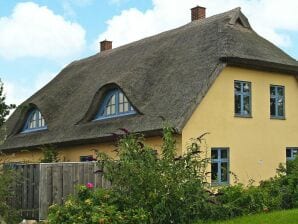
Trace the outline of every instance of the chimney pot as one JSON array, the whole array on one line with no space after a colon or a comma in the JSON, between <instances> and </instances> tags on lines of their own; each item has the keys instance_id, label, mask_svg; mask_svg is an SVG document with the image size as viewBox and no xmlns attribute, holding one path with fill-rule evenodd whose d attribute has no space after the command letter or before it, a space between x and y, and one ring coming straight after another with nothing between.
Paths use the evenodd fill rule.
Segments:
<instances>
[{"instance_id":1,"label":"chimney pot","mask_svg":"<svg viewBox=\"0 0 298 224\"><path fill-rule=\"evenodd\" d=\"M206 18L206 9L205 7L197 6L191 9L191 21L199 20L202 19Z\"/></svg>"},{"instance_id":2,"label":"chimney pot","mask_svg":"<svg viewBox=\"0 0 298 224\"><path fill-rule=\"evenodd\" d=\"M104 40L105 41L101 41L100 44L100 50L101 52L112 49L112 41Z\"/></svg>"}]
</instances>

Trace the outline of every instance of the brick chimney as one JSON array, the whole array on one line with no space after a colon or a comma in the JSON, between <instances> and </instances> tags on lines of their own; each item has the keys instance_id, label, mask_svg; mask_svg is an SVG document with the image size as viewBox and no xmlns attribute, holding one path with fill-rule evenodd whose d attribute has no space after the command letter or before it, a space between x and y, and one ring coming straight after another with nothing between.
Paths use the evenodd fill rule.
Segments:
<instances>
[{"instance_id":1,"label":"brick chimney","mask_svg":"<svg viewBox=\"0 0 298 224\"><path fill-rule=\"evenodd\" d=\"M199 6L197 6L191 9L191 21L199 20L202 19L206 18L206 8Z\"/></svg>"},{"instance_id":2,"label":"brick chimney","mask_svg":"<svg viewBox=\"0 0 298 224\"><path fill-rule=\"evenodd\" d=\"M112 41L104 40L105 41L101 41L100 44L100 50L101 52L112 49Z\"/></svg>"}]
</instances>

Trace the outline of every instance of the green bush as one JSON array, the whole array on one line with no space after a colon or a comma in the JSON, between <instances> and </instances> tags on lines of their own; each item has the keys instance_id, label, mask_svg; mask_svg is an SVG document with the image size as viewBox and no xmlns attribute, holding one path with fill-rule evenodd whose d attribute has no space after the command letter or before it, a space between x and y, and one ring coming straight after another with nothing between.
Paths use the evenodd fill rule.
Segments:
<instances>
[{"instance_id":1,"label":"green bush","mask_svg":"<svg viewBox=\"0 0 298 224\"><path fill-rule=\"evenodd\" d=\"M99 219L104 218L109 223L191 223L201 217L208 217L209 207L208 199L209 195L205 189L206 185L206 168L209 161L198 143L200 139L192 141L184 155L178 157L172 128L164 128L163 143L160 156L155 153L154 149L144 144L144 138L140 135L127 133L119 140L117 148L118 156L117 162L105 154L98 154L99 166L105 170L104 175L107 180L111 181L112 187L109 191L103 190L97 190L91 193L86 189L80 191L77 197L71 199L62 206L55 206L51 208L49 218L50 223L98 223ZM87 199L90 205L85 204ZM103 195L108 194L108 199Z\"/></svg>"},{"instance_id":2,"label":"green bush","mask_svg":"<svg viewBox=\"0 0 298 224\"><path fill-rule=\"evenodd\" d=\"M276 177L261 182L259 186L255 186L251 185L247 186L240 184L224 187L219 189L217 196L214 200L215 202L210 213L210 218L214 220L234 217L244 215L269 211L296 208L298 208L298 157L293 161L288 162L286 167L280 166Z\"/></svg>"},{"instance_id":3,"label":"green bush","mask_svg":"<svg viewBox=\"0 0 298 224\"><path fill-rule=\"evenodd\" d=\"M117 206L113 204L114 198L109 190L101 189L91 189L84 186L80 186L77 196L73 196L68 199L63 206L58 205L54 205L50 207L48 219L48 223L58 224L99 224L132 224L130 223L139 224L146 223L148 220L148 216L145 211L140 208L132 209L126 209L121 212Z\"/></svg>"},{"instance_id":4,"label":"green bush","mask_svg":"<svg viewBox=\"0 0 298 224\"><path fill-rule=\"evenodd\" d=\"M172 128L164 128L163 141L160 155L158 155L152 147L144 144L144 139L141 135L131 134L126 131L119 141L116 149L118 156L117 162L105 154L98 153L99 172L103 172L105 178L111 182L112 186L110 190L98 189L94 190L87 187L81 187L77 196L72 197L62 206L55 205L50 208L49 223L91 223L135 223L153 224L166 223L191 223L198 221L225 219L250 214L298 207L298 158L288 164L286 168L281 166L277 176L266 181L261 182L259 186L250 185L246 186L239 184L219 188L214 194L206 180L206 169L210 162L206 155L206 149L200 147L203 135L197 139L192 139L184 155L176 155L177 150Z\"/></svg>"},{"instance_id":5,"label":"green bush","mask_svg":"<svg viewBox=\"0 0 298 224\"><path fill-rule=\"evenodd\" d=\"M10 169L4 169L4 165L0 161L0 220L1 222L1 218L8 224L14 224L19 222L20 220L20 215L18 211L13 207L12 206L10 202L14 197L14 193L12 190L13 185L16 184L17 179L17 175L16 172ZM0 154L0 155L4 156L1 153Z\"/></svg>"}]
</instances>

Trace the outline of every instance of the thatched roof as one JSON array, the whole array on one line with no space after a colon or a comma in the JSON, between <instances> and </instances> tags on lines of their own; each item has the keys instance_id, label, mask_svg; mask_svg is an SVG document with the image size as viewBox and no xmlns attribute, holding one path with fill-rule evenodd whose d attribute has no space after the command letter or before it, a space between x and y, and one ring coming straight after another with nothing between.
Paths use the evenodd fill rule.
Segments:
<instances>
[{"instance_id":1,"label":"thatched roof","mask_svg":"<svg viewBox=\"0 0 298 224\"><path fill-rule=\"evenodd\" d=\"M117 48L100 53L85 59L73 62L64 69L47 85L23 103L12 115L7 122L7 138L1 149L13 149L36 146L46 144L79 144L106 140L119 128L125 128L133 132L143 132L149 135L159 134L162 127L161 116L174 126L179 133L215 79L227 64L293 74L298 74L298 62L269 42L256 34L245 17L238 8L233 10L201 20L192 22L184 26ZM119 86L127 96L131 103L138 112L136 115L98 121L92 121L104 92L114 86ZM36 105L41 111L48 126L48 130L34 133L21 134L20 131L24 123L30 105Z\"/></svg>"}]
</instances>

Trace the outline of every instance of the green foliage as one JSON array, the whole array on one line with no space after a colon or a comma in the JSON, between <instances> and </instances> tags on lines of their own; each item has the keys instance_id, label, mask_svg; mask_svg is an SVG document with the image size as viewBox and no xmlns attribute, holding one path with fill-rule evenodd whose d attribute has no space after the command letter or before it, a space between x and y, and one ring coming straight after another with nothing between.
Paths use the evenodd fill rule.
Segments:
<instances>
[{"instance_id":1,"label":"green foliage","mask_svg":"<svg viewBox=\"0 0 298 224\"><path fill-rule=\"evenodd\" d=\"M103 189L90 189L85 186L81 186L78 191L77 196L73 196L68 199L63 206L55 205L51 206L49 211L48 222L50 224L77 224L133 224L142 224L147 222L148 216L144 210L140 208L132 209L126 209L121 212L113 202L114 198L111 191Z\"/></svg>"},{"instance_id":2,"label":"green foliage","mask_svg":"<svg viewBox=\"0 0 298 224\"><path fill-rule=\"evenodd\" d=\"M0 128L3 125L6 119L6 118L9 114L11 109L14 109L16 106L13 104L9 104L9 105L5 103L6 97L3 92L4 91L4 87L2 82L0 79Z\"/></svg>"},{"instance_id":3,"label":"green foliage","mask_svg":"<svg viewBox=\"0 0 298 224\"><path fill-rule=\"evenodd\" d=\"M0 161L0 221L2 217L7 224L14 224L19 222L20 220L20 215L17 210L11 206L9 202L14 199L14 193L12 190L13 185L16 184L16 183L18 176L16 172L10 169L4 167L3 161ZM0 155L3 159L4 156L1 152Z\"/></svg>"},{"instance_id":4,"label":"green foliage","mask_svg":"<svg viewBox=\"0 0 298 224\"><path fill-rule=\"evenodd\" d=\"M59 162L60 158L59 160L59 153L56 148L55 148L52 146L45 146L47 147L42 147L41 149L43 154L43 158L41 159L41 163L48 163Z\"/></svg>"},{"instance_id":5,"label":"green foliage","mask_svg":"<svg viewBox=\"0 0 298 224\"><path fill-rule=\"evenodd\" d=\"M208 194L205 190L206 182L205 178L206 170L209 160L205 158L204 150L201 149L198 140L193 140L184 155L178 156L172 129L167 127L164 129L163 142L160 158L155 152L153 148L145 145L143 137L135 134L127 134L119 141L118 150L118 156L119 160L116 162L105 155L99 154L100 165L106 168L105 177L112 182L112 189L116 196L117 200L116 202L120 209L128 208L133 209L138 208L142 208L150 214L150 223L190 223L200 217L207 216L208 204Z\"/></svg>"},{"instance_id":6,"label":"green foliage","mask_svg":"<svg viewBox=\"0 0 298 224\"><path fill-rule=\"evenodd\" d=\"M219 189L218 195L215 199L215 204L211 210L211 219L224 219L239 216L256 213L285 209L298 208L298 157L293 161L288 162L286 167L280 166L278 170L278 175L275 177L265 181L262 181L259 186L252 186L254 185L245 186L238 184L233 186L229 186Z\"/></svg>"},{"instance_id":7,"label":"green foliage","mask_svg":"<svg viewBox=\"0 0 298 224\"><path fill-rule=\"evenodd\" d=\"M272 212L268 213L264 213L253 215L249 215L225 221L211 222L205 223L207 222L199 222L195 224L247 224L276 224L297 224L298 216L298 209L293 209L291 210L285 210Z\"/></svg>"},{"instance_id":8,"label":"green foliage","mask_svg":"<svg viewBox=\"0 0 298 224\"><path fill-rule=\"evenodd\" d=\"M208 216L208 199L209 195L205 189L206 183L205 178L206 168L209 162L196 140L193 140L185 154L180 156L176 155L176 146L172 128L164 128L162 151L160 157L156 154L154 149L144 144L144 138L140 135L127 133L119 140L117 148L118 156L117 162L105 154L98 154L99 164L106 172L104 174L106 179L112 182L112 188L108 191L99 189L92 192L84 187L80 189L78 196L72 198L62 206L57 206L51 207L49 218L49 223L101 223L99 220L105 219L105 223L152 223L156 224L161 223L191 223L199 218Z\"/></svg>"},{"instance_id":9,"label":"green foliage","mask_svg":"<svg viewBox=\"0 0 298 224\"><path fill-rule=\"evenodd\" d=\"M160 155L156 154L154 148L144 144L143 136L136 134L131 134L126 131L123 137L119 140L116 151L118 155L117 161L104 154L98 153L98 164L106 179L112 183L111 190L91 190L85 187L81 188L77 196L72 197L62 206L55 205L50 209L49 223L141 223L155 224L164 223L194 223L195 221L220 220L251 214L283 209L298 208L298 158L292 162L288 163L286 168L281 166L277 176L266 181L261 182L259 186L254 186L253 182L247 186L239 184L219 188L217 192L211 191L206 183L206 170L210 162L206 155L206 150L201 145L203 135L197 139L192 139L184 155L176 155L177 150L172 128L164 127L163 142Z\"/></svg>"}]
</instances>

